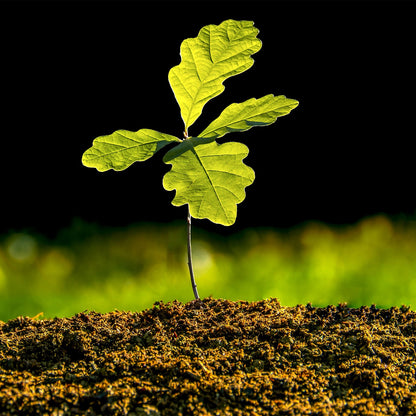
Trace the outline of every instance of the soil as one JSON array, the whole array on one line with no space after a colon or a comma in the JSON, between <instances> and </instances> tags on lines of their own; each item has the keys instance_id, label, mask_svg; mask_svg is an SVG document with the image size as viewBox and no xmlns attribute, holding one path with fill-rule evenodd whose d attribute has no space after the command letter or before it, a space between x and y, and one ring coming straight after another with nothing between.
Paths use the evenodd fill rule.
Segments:
<instances>
[{"instance_id":1,"label":"soil","mask_svg":"<svg viewBox=\"0 0 416 416\"><path fill-rule=\"evenodd\" d=\"M349 308L344 304L323 308L301 305L294 307L282 306L274 299L257 302L237 302L208 298L200 302L156 304L150 309L137 313L116 311L108 314L84 312L70 318L40 319L22 317L0 324L0 415L298 415L416 415L416 313L406 308L378 309L374 307Z\"/></svg>"}]
</instances>

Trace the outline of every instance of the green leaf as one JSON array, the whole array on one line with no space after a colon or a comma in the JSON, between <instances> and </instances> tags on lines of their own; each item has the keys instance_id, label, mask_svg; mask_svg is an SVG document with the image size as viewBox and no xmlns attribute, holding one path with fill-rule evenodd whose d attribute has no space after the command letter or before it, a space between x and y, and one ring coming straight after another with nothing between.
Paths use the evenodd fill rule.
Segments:
<instances>
[{"instance_id":1,"label":"green leaf","mask_svg":"<svg viewBox=\"0 0 416 416\"><path fill-rule=\"evenodd\" d=\"M202 28L196 38L185 39L181 45L181 63L170 70L168 79L181 110L181 115L185 125L185 132L191 126L200 115L205 104L211 99L223 92L224 88L223 82L228 78L241 73L250 68L255 61L250 56L261 49L261 41L256 38L258 31L252 21L243 21L227 20L218 25L209 25Z\"/></svg>"},{"instance_id":2,"label":"green leaf","mask_svg":"<svg viewBox=\"0 0 416 416\"><path fill-rule=\"evenodd\" d=\"M168 164L172 164L172 169L164 176L163 185L166 190L176 190L176 195L171 204L177 206L188 204L192 218L206 218L215 223L226 225L231 225L235 222L237 213L237 204L245 200L245 188L254 182L255 172L241 161L248 155L249 150L245 145L235 142L228 142L220 145L213 140L205 140L195 137L184 141L166 153L163 161Z\"/></svg>"},{"instance_id":3,"label":"green leaf","mask_svg":"<svg viewBox=\"0 0 416 416\"><path fill-rule=\"evenodd\" d=\"M289 114L291 110L297 107L299 103L295 100L287 98L283 95L277 96L271 94L258 99L253 98L241 103L236 103L232 104L225 109L218 118L211 123L198 137L211 138L216 138L221 137L228 133L233 132L244 131L249 129L254 126L264 126L269 125L275 122L277 118Z\"/></svg>"},{"instance_id":4,"label":"green leaf","mask_svg":"<svg viewBox=\"0 0 416 416\"><path fill-rule=\"evenodd\" d=\"M83 154L82 163L88 167L94 167L99 171L106 171L110 169L117 171L124 170L136 161L143 161L148 159L165 146L172 142L182 142L179 138L150 129L142 129L136 132L124 130L118 130L109 135L101 136L95 139L92 146Z\"/></svg>"}]
</instances>

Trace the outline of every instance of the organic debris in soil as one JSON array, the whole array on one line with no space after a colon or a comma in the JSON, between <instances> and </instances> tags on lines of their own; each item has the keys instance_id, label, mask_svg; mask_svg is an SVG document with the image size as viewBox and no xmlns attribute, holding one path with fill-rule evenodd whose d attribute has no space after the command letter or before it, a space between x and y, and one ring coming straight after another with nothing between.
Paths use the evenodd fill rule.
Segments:
<instances>
[{"instance_id":1,"label":"organic debris in soil","mask_svg":"<svg viewBox=\"0 0 416 416\"><path fill-rule=\"evenodd\" d=\"M71 318L38 320L29 318L19 318L0 324L0 415L9 415L250 415L416 415L415 343L416 339L416 314L405 307L385 310L372 307L353 309L344 305L315 308L309 306L283 307L274 299L257 302L236 302L208 298L199 303L156 303L153 308L141 312L81 313Z\"/></svg>"}]
</instances>

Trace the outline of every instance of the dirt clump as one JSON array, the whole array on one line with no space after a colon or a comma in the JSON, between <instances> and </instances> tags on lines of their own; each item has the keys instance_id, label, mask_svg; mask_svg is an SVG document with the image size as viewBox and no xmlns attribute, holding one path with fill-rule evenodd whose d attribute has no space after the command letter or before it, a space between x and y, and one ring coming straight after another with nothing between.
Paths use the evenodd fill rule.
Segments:
<instances>
[{"instance_id":1,"label":"dirt clump","mask_svg":"<svg viewBox=\"0 0 416 416\"><path fill-rule=\"evenodd\" d=\"M108 314L85 312L70 318L43 319L19 318L0 324L0 415L176 415L416 415L416 313L405 308L378 309L374 307L350 308L344 305L315 308L310 306L283 307L275 299L253 302L237 302L208 298L200 302L156 304L150 309L137 313L116 311Z\"/></svg>"}]
</instances>

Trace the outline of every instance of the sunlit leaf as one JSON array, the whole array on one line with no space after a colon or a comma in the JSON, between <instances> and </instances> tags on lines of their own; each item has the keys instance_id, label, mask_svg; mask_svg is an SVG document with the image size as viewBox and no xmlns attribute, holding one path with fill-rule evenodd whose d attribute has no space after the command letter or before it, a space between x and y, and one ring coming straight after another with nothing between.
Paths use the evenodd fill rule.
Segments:
<instances>
[{"instance_id":1,"label":"sunlit leaf","mask_svg":"<svg viewBox=\"0 0 416 416\"><path fill-rule=\"evenodd\" d=\"M163 185L166 190L176 190L176 195L171 204L177 206L188 204L192 218L206 218L215 223L230 225L235 222L237 213L237 204L243 201L245 197L245 188L253 182L255 177L254 171L241 161L248 155L248 149L245 145L235 142L230 142L220 145L214 141L190 138L167 152L163 160L165 163L172 164L172 169L164 176Z\"/></svg>"},{"instance_id":2,"label":"sunlit leaf","mask_svg":"<svg viewBox=\"0 0 416 416\"><path fill-rule=\"evenodd\" d=\"M202 28L197 37L184 40L181 46L181 63L170 70L169 81L180 108L182 118L185 125L184 140L154 130L142 129L135 132L124 130L118 130L109 135L97 137L82 158L83 165L102 171L113 169L118 171L125 169L135 162L147 160L162 148L171 143L177 145L165 154L164 162L173 166L164 177L163 184L166 190L177 190L172 204L177 206L188 204L191 216L195 218L206 218L213 222L229 226L235 222L237 213L237 205L245 199L245 188L253 182L255 177L254 171L243 162L248 153L248 149L244 144L233 142L219 144L214 140L230 132L245 131L254 126L265 126L275 122L277 118L286 115L298 105L298 101L281 96L268 95L258 99L253 98L241 103L230 104L198 137L190 137L188 129L199 117L206 103L223 92L224 88L223 82L228 78L241 73L250 68L254 62L252 55L259 51L262 45L257 37L258 30L251 21L227 20L218 25L209 25Z\"/></svg>"},{"instance_id":3,"label":"sunlit leaf","mask_svg":"<svg viewBox=\"0 0 416 416\"><path fill-rule=\"evenodd\" d=\"M258 99L253 98L241 103L236 103L232 104L225 109L218 118L211 123L198 137L211 138L216 138L221 137L228 133L233 132L244 131L249 129L254 126L266 126L275 122L277 118L289 114L291 110L298 106L298 101L287 98L283 95L277 96L271 94Z\"/></svg>"},{"instance_id":4,"label":"sunlit leaf","mask_svg":"<svg viewBox=\"0 0 416 416\"><path fill-rule=\"evenodd\" d=\"M106 171L110 169L117 171L124 170L136 161L144 161L148 159L165 146L172 142L182 142L176 137L153 130L147 129L142 129L136 132L124 130L118 130L109 135L97 137L93 142L93 146L88 149L83 155L82 162L86 167L93 167L100 171Z\"/></svg>"},{"instance_id":5,"label":"sunlit leaf","mask_svg":"<svg viewBox=\"0 0 416 416\"><path fill-rule=\"evenodd\" d=\"M200 115L205 104L211 99L223 92L224 88L223 82L228 78L241 73L251 67L255 61L250 56L261 49L261 42L257 37L258 31L251 21L243 21L227 20L218 25L209 25L202 28L197 37L184 40L181 46L181 63L170 70L169 75L169 81L181 110L181 115L185 125L185 132L191 126Z\"/></svg>"}]
</instances>

